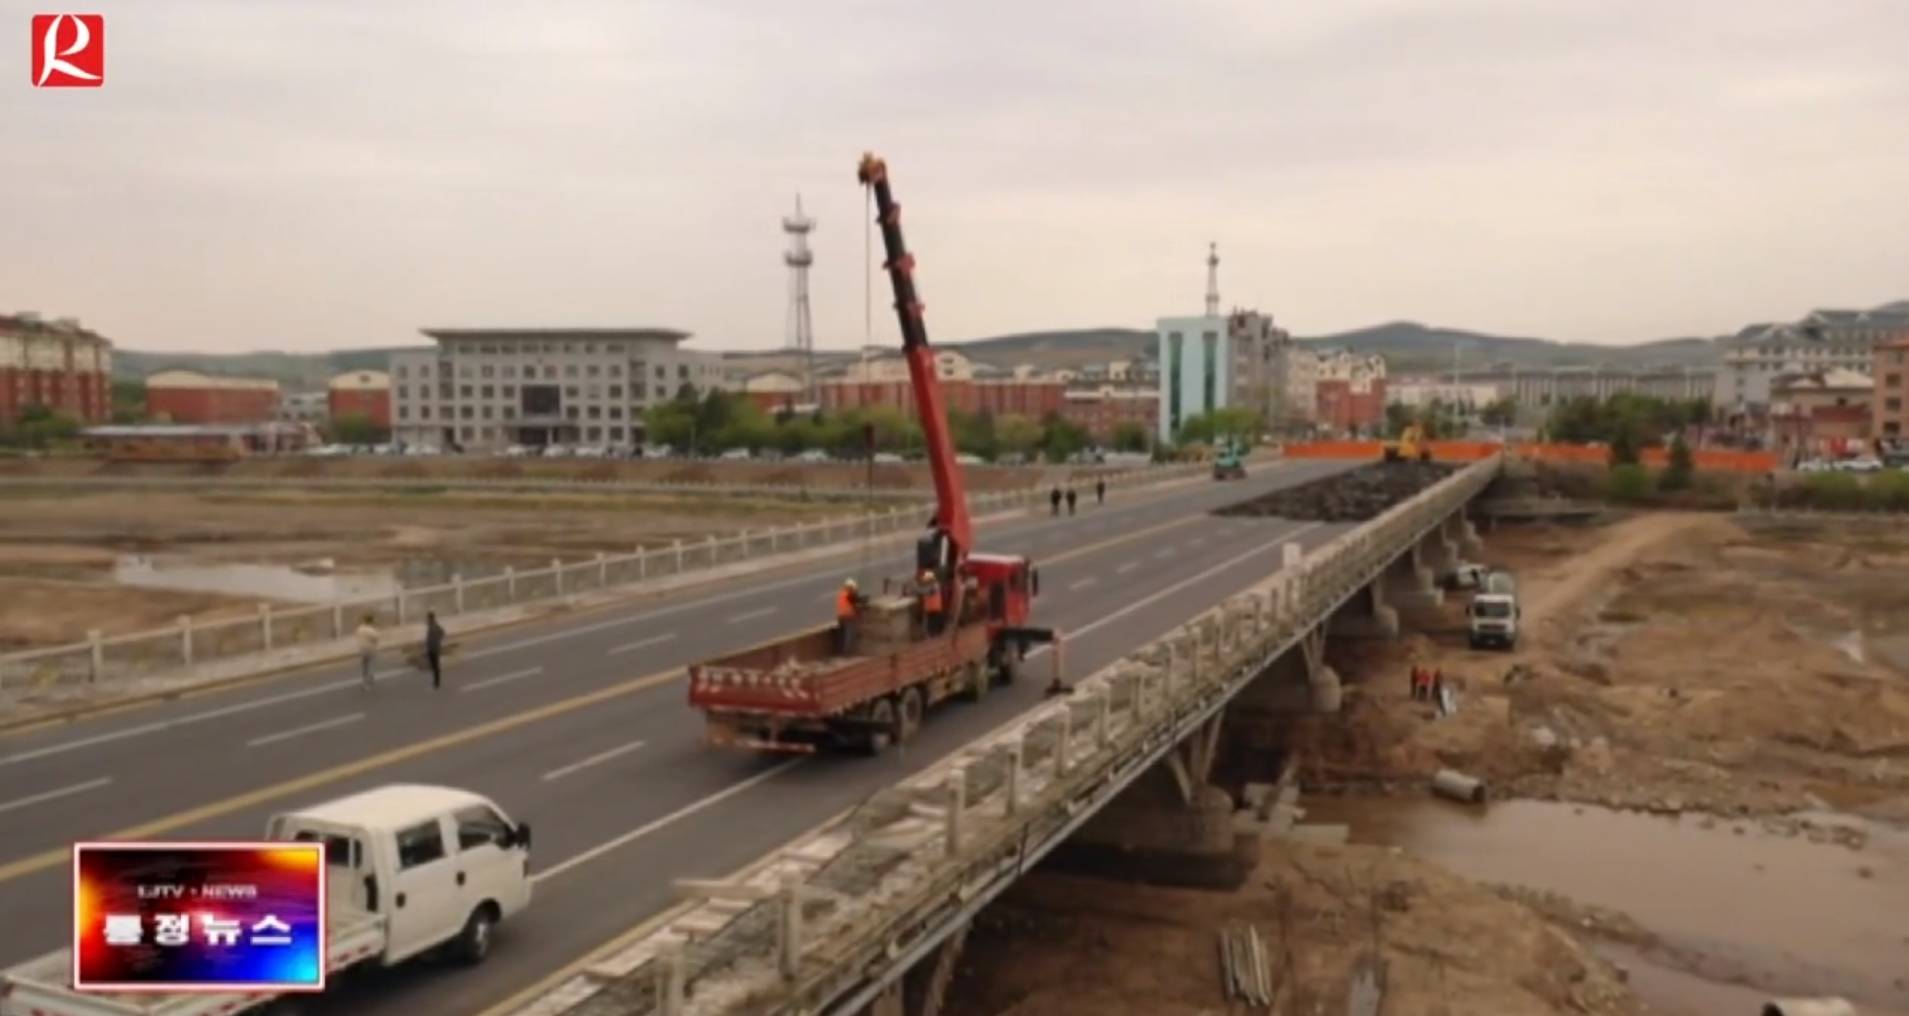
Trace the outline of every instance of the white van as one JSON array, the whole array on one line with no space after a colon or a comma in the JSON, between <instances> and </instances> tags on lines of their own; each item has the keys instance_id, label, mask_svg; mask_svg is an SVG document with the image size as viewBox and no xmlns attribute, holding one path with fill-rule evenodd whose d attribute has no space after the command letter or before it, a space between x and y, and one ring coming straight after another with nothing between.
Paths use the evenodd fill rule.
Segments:
<instances>
[{"instance_id":1,"label":"white van","mask_svg":"<svg viewBox=\"0 0 1909 1016\"><path fill-rule=\"evenodd\" d=\"M438 786L394 784L274 817L267 826L268 839L325 843L327 859L327 974L361 965L393 965L442 946L472 964L486 958L495 925L525 908L531 895L528 861L530 830L479 794ZM279 997L269 992L196 994L140 993L80 993L73 988L71 950L62 950L0 972L0 1016L223 1016L269 1006Z\"/></svg>"}]
</instances>

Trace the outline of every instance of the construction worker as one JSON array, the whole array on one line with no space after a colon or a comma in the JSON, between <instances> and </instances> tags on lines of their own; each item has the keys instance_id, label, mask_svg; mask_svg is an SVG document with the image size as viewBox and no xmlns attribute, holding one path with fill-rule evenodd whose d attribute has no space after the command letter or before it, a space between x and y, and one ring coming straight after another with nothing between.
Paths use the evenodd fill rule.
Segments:
<instances>
[{"instance_id":1,"label":"construction worker","mask_svg":"<svg viewBox=\"0 0 1909 1016\"><path fill-rule=\"evenodd\" d=\"M924 569L918 579L917 589L925 630L929 636L941 634L945 621L944 600L939 583L933 571Z\"/></svg>"},{"instance_id":2,"label":"construction worker","mask_svg":"<svg viewBox=\"0 0 1909 1016\"><path fill-rule=\"evenodd\" d=\"M851 578L845 580L838 592L836 600L836 655L852 655L856 647L859 624L859 615L863 600L858 591L856 582Z\"/></svg>"}]
</instances>

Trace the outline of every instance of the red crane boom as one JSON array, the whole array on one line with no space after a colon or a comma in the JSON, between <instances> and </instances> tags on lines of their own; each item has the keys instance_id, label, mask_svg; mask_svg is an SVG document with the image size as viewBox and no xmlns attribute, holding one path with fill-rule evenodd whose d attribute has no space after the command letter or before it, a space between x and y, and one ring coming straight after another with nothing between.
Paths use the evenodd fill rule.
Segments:
<instances>
[{"instance_id":1,"label":"red crane boom","mask_svg":"<svg viewBox=\"0 0 1909 1016\"><path fill-rule=\"evenodd\" d=\"M965 491L939 385L934 354L930 346L923 317L924 308L916 292L913 279L914 258L906 248L900 224L900 207L893 199L885 161L866 153L859 164L858 180L873 191L885 254L884 269L888 272L895 295L903 348L937 497L935 527L951 545L942 564L959 565L973 549L972 530Z\"/></svg>"}]
</instances>

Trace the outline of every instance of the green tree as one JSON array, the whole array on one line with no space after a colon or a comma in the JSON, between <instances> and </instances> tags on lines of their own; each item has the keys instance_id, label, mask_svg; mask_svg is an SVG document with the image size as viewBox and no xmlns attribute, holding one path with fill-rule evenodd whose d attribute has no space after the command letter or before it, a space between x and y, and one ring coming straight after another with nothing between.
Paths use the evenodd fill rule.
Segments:
<instances>
[{"instance_id":1,"label":"green tree","mask_svg":"<svg viewBox=\"0 0 1909 1016\"><path fill-rule=\"evenodd\" d=\"M957 451L978 456L986 460L992 460L998 452L998 441L994 416L989 413L970 414L959 410L949 410L949 424Z\"/></svg>"},{"instance_id":2,"label":"green tree","mask_svg":"<svg viewBox=\"0 0 1909 1016\"><path fill-rule=\"evenodd\" d=\"M1000 416L995 425L998 447L1002 452L1027 456L1042 443L1044 435L1040 424L1025 416L1014 414Z\"/></svg>"},{"instance_id":3,"label":"green tree","mask_svg":"<svg viewBox=\"0 0 1909 1016\"><path fill-rule=\"evenodd\" d=\"M1607 477L1607 494L1612 500L1623 503L1638 503L1648 498L1651 492L1651 474L1642 466L1635 463L1613 465Z\"/></svg>"},{"instance_id":4,"label":"green tree","mask_svg":"<svg viewBox=\"0 0 1909 1016\"><path fill-rule=\"evenodd\" d=\"M1213 443L1215 435L1214 422L1210 414L1195 414L1183 419L1175 435L1175 440L1178 445L1207 444Z\"/></svg>"},{"instance_id":5,"label":"green tree","mask_svg":"<svg viewBox=\"0 0 1909 1016\"><path fill-rule=\"evenodd\" d=\"M117 379L111 382L111 420L117 424L127 424L140 422L146 418L146 388L144 380L130 379Z\"/></svg>"},{"instance_id":6,"label":"green tree","mask_svg":"<svg viewBox=\"0 0 1909 1016\"><path fill-rule=\"evenodd\" d=\"M1392 438L1397 438L1403 433L1404 429L1414 421L1415 415L1411 408L1401 403L1387 403L1384 408L1385 420L1384 419L1385 436Z\"/></svg>"},{"instance_id":7,"label":"green tree","mask_svg":"<svg viewBox=\"0 0 1909 1016\"><path fill-rule=\"evenodd\" d=\"M1639 444L1634 425L1626 422L1617 425L1609 441L1609 463L1614 467L1639 464L1640 459Z\"/></svg>"},{"instance_id":8,"label":"green tree","mask_svg":"<svg viewBox=\"0 0 1909 1016\"><path fill-rule=\"evenodd\" d=\"M329 425L331 440L336 443L352 445L371 445L385 443L391 438L389 429L378 424L365 414L351 413L334 418Z\"/></svg>"},{"instance_id":9,"label":"green tree","mask_svg":"<svg viewBox=\"0 0 1909 1016\"><path fill-rule=\"evenodd\" d=\"M1046 457L1053 462L1064 462L1091 444L1091 435L1083 428L1052 413L1044 423L1041 445Z\"/></svg>"},{"instance_id":10,"label":"green tree","mask_svg":"<svg viewBox=\"0 0 1909 1016\"><path fill-rule=\"evenodd\" d=\"M698 433L709 435L706 442L708 450L715 451L743 448L756 451L775 444L775 430L773 422L756 404L748 400L730 397L726 393L711 391L699 408Z\"/></svg>"},{"instance_id":11,"label":"green tree","mask_svg":"<svg viewBox=\"0 0 1909 1016\"><path fill-rule=\"evenodd\" d=\"M1694 474L1694 462L1691 450L1680 431L1675 437L1670 447L1668 464L1659 481L1660 489L1667 491L1678 491L1687 489L1691 486Z\"/></svg>"},{"instance_id":12,"label":"green tree","mask_svg":"<svg viewBox=\"0 0 1909 1016\"><path fill-rule=\"evenodd\" d=\"M1480 410L1480 420L1488 426L1510 426L1516 422L1517 414L1517 403L1513 398L1501 397L1489 403Z\"/></svg>"},{"instance_id":13,"label":"green tree","mask_svg":"<svg viewBox=\"0 0 1909 1016\"><path fill-rule=\"evenodd\" d=\"M1150 435L1142 425L1131 421L1124 421L1115 425L1111 437L1111 444L1114 450L1124 452L1146 452L1150 444Z\"/></svg>"},{"instance_id":14,"label":"green tree","mask_svg":"<svg viewBox=\"0 0 1909 1016\"><path fill-rule=\"evenodd\" d=\"M667 445L680 451L691 451L697 426L695 404L678 399L652 406L645 414L645 439L651 443Z\"/></svg>"}]
</instances>

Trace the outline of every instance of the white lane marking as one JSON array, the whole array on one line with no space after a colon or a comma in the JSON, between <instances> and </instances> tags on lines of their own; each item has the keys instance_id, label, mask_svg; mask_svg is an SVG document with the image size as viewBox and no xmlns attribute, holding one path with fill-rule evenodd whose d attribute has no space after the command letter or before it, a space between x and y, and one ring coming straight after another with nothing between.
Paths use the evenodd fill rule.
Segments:
<instances>
[{"instance_id":1,"label":"white lane marking","mask_svg":"<svg viewBox=\"0 0 1909 1016\"><path fill-rule=\"evenodd\" d=\"M8 755L0 756L0 767L158 732L359 685L357 677L282 694L244 702L170 720L154 722ZM638 615L615 618L489 647L460 652L459 659L477 659L746 598L815 582L814 575L805 575L770 584L649 609ZM1125 511L1129 521L1137 525L1151 522L1174 507L1150 500ZM1031 524L1022 534L1000 533L1004 539L1037 538L1066 524L1052 519ZM875 564L908 559L907 553L878 554L873 560ZM410 671L397 670L374 674L379 682L402 676ZM832 602L836 593L832 591L820 598L822 602ZM1174 499L1174 492L1168 491L1166 499Z\"/></svg>"},{"instance_id":2,"label":"white lane marking","mask_svg":"<svg viewBox=\"0 0 1909 1016\"><path fill-rule=\"evenodd\" d=\"M732 785L718 792L573 856L531 876L532 884L554 877L640 839L788 771L800 763L800 759L785 762Z\"/></svg>"},{"instance_id":3,"label":"white lane marking","mask_svg":"<svg viewBox=\"0 0 1909 1016\"><path fill-rule=\"evenodd\" d=\"M777 612L779 608L775 606L769 606L730 617L726 622L733 625L764 617Z\"/></svg>"},{"instance_id":4,"label":"white lane marking","mask_svg":"<svg viewBox=\"0 0 1909 1016\"><path fill-rule=\"evenodd\" d=\"M460 693L467 693L532 676L542 673L545 668L538 666L508 673L475 682L460 687Z\"/></svg>"},{"instance_id":5,"label":"white lane marking","mask_svg":"<svg viewBox=\"0 0 1909 1016\"><path fill-rule=\"evenodd\" d=\"M1281 546L1304 533L1324 525L1318 521L1300 526L1237 556L1153 593L1146 597L1131 603L1086 625L1061 631L1063 638L1076 638L1105 626L1143 607L1174 594L1187 587L1206 580L1249 559ZM1051 644L1045 644L1027 653L1028 659L1052 648Z\"/></svg>"},{"instance_id":6,"label":"white lane marking","mask_svg":"<svg viewBox=\"0 0 1909 1016\"><path fill-rule=\"evenodd\" d=\"M542 775L542 780L550 781L644 747L646 742L638 740L588 757L577 762L550 771Z\"/></svg>"},{"instance_id":7,"label":"white lane marking","mask_svg":"<svg viewBox=\"0 0 1909 1016\"><path fill-rule=\"evenodd\" d=\"M1154 553L1154 558L1163 560L1172 556L1174 552L1174 548L1170 547L1164 547Z\"/></svg>"},{"instance_id":8,"label":"white lane marking","mask_svg":"<svg viewBox=\"0 0 1909 1016\"><path fill-rule=\"evenodd\" d=\"M111 777L102 777L96 779L28 796L11 801L0 803L0 813L106 786L112 782Z\"/></svg>"},{"instance_id":9,"label":"white lane marking","mask_svg":"<svg viewBox=\"0 0 1909 1016\"><path fill-rule=\"evenodd\" d=\"M660 635L611 648L606 655L617 655L669 641L675 638L674 632Z\"/></svg>"},{"instance_id":10,"label":"white lane marking","mask_svg":"<svg viewBox=\"0 0 1909 1016\"><path fill-rule=\"evenodd\" d=\"M1139 562L1129 562L1120 566L1116 570L1116 574L1126 574L1134 570L1139 566Z\"/></svg>"},{"instance_id":11,"label":"white lane marking","mask_svg":"<svg viewBox=\"0 0 1909 1016\"><path fill-rule=\"evenodd\" d=\"M1070 591L1076 591L1091 586L1097 582L1097 577L1090 576L1073 583L1068 587Z\"/></svg>"},{"instance_id":12,"label":"white lane marking","mask_svg":"<svg viewBox=\"0 0 1909 1016\"><path fill-rule=\"evenodd\" d=\"M249 747L260 747L308 734L357 722L365 718L365 714L361 712L338 717L308 725L255 738L247 742Z\"/></svg>"}]
</instances>

